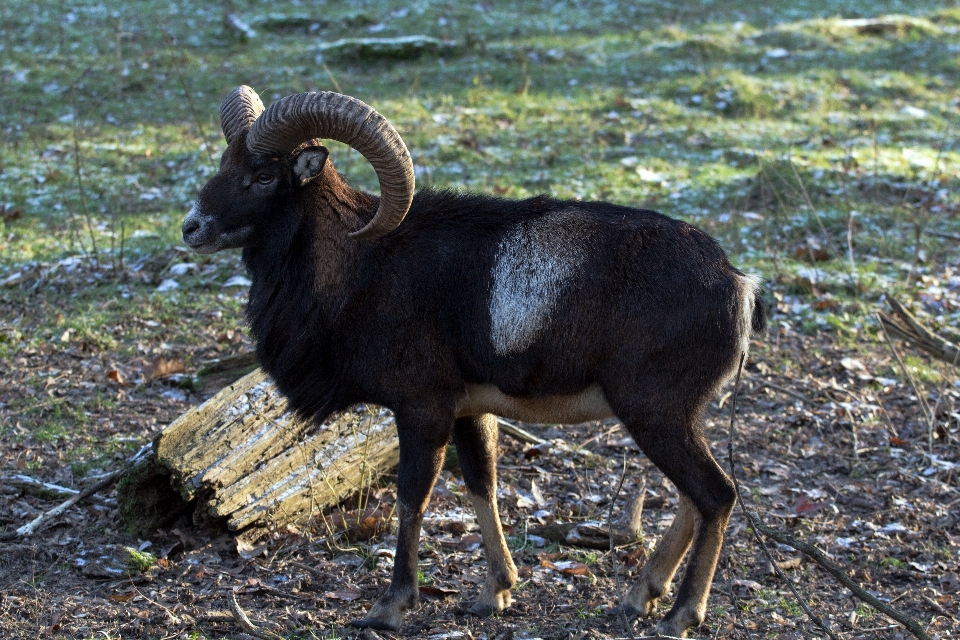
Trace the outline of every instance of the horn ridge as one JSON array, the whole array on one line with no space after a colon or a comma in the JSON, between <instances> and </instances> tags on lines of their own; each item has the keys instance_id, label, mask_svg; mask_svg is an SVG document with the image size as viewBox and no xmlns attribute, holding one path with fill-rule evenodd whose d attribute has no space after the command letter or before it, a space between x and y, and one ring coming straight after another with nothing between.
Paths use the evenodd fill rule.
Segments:
<instances>
[{"instance_id":1,"label":"horn ridge","mask_svg":"<svg viewBox=\"0 0 960 640\"><path fill-rule=\"evenodd\" d=\"M313 138L328 138L347 144L358 151L370 162L377 174L381 193L379 210L366 226L349 234L356 239L372 239L386 234L398 226L408 211L414 193L414 175L412 159L398 132L386 119L367 104L355 98L334 92L308 92L285 97L270 105L253 123L246 141L249 151L259 154L280 154L289 153L303 142Z\"/></svg>"},{"instance_id":2,"label":"horn ridge","mask_svg":"<svg viewBox=\"0 0 960 640\"><path fill-rule=\"evenodd\" d=\"M241 85L232 90L222 101L220 109L221 128L228 145L234 140L240 132L248 131L264 110L264 106L257 93L250 87L246 85Z\"/></svg>"}]
</instances>

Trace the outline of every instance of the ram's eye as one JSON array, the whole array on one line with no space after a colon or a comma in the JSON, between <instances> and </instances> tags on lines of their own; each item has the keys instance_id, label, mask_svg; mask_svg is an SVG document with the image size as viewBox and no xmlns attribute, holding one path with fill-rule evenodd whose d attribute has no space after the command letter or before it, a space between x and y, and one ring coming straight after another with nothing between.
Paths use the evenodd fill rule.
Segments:
<instances>
[{"instance_id":1,"label":"ram's eye","mask_svg":"<svg viewBox=\"0 0 960 640\"><path fill-rule=\"evenodd\" d=\"M269 185L275 181L275 176L271 174L259 174L256 178L257 182L262 185Z\"/></svg>"}]
</instances>

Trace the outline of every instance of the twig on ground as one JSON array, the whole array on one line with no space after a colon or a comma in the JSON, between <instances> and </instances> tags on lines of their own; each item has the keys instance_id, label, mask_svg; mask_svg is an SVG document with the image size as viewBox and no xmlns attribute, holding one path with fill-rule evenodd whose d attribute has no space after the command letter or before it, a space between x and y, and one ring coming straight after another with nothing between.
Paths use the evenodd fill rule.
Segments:
<instances>
[{"instance_id":1,"label":"twig on ground","mask_svg":"<svg viewBox=\"0 0 960 640\"><path fill-rule=\"evenodd\" d=\"M6 484L11 486L18 487L25 491L42 494L47 492L64 496L72 496L80 493L80 490L62 486L46 482L21 474L13 474L15 475L0 476L0 484ZM103 500L97 496L91 495L85 499L88 501L102 504ZM103 474L93 478L86 478L89 480L101 480L109 474Z\"/></svg>"},{"instance_id":2,"label":"twig on ground","mask_svg":"<svg viewBox=\"0 0 960 640\"><path fill-rule=\"evenodd\" d=\"M779 567L758 533L758 517L756 518L746 510L735 469L735 463L733 453L734 430L736 414L738 393L743 366L747 353L742 353L737 373L731 409L731 416L728 439L728 456L732 481L733 481L738 504L753 529L754 536L770 563L774 568L780 578L787 584L800 606L811 620L833 640L840 640L809 607L807 603L797 590L792 580L789 579Z\"/></svg>"},{"instance_id":3,"label":"twig on ground","mask_svg":"<svg viewBox=\"0 0 960 640\"><path fill-rule=\"evenodd\" d=\"M292 565L304 570L311 574L312 576L323 579L327 579L329 576L328 574L315 567L310 566L305 563L297 561L291 561Z\"/></svg>"},{"instance_id":4,"label":"twig on ground","mask_svg":"<svg viewBox=\"0 0 960 640\"><path fill-rule=\"evenodd\" d=\"M951 613L934 600L925 594L921 594L921 599L929 606L939 614L950 619L955 620L957 619L955 615Z\"/></svg>"},{"instance_id":5,"label":"twig on ground","mask_svg":"<svg viewBox=\"0 0 960 640\"><path fill-rule=\"evenodd\" d=\"M826 627L822 620L812 612L806 602L798 593L792 581L788 579L774 560L759 534L762 534L802 552L834 577L857 597L884 614L902 624L919 640L931 640L919 623L909 616L881 601L867 592L858 585L834 562L815 546L795 538L763 523L758 513L752 513L746 509L735 470L733 451L733 445L737 392L745 353L738 371L732 407L728 441L728 453L731 475L740 507L754 531L755 537L780 577L787 583L801 607L814 623L832 638L837 639L836 635Z\"/></svg>"},{"instance_id":6,"label":"twig on ground","mask_svg":"<svg viewBox=\"0 0 960 640\"><path fill-rule=\"evenodd\" d=\"M742 618L740 602L733 587L732 583L729 582L729 578L727 572L731 567L731 561L732 555L728 555L726 565L723 572L724 576L724 580L728 582L730 591L730 595L735 615L735 621L740 628L744 635L744 637L749 639L751 636ZM719 633L720 625L718 625L717 633Z\"/></svg>"},{"instance_id":7,"label":"twig on ground","mask_svg":"<svg viewBox=\"0 0 960 640\"><path fill-rule=\"evenodd\" d=\"M205 361L198 369L196 375L198 377L240 369L257 366L258 362L254 351L245 351L237 354Z\"/></svg>"},{"instance_id":8,"label":"twig on ground","mask_svg":"<svg viewBox=\"0 0 960 640\"><path fill-rule=\"evenodd\" d=\"M511 436L520 441L535 445L545 444L547 441L503 419L498 418L497 423L501 432Z\"/></svg>"},{"instance_id":9,"label":"twig on ground","mask_svg":"<svg viewBox=\"0 0 960 640\"><path fill-rule=\"evenodd\" d=\"M960 360L960 347L953 343L937 335L919 323L911 313L894 298L886 296L893 311L893 317L887 316L882 312L877 312L883 329L906 342L919 348L935 359L951 364L955 370ZM931 411L927 404L926 416L928 420L928 445L931 451L933 438L937 430L935 420L940 403L943 399L946 382L945 377L937 387L937 401ZM943 432L947 439L952 439L948 432ZM926 404L926 398L922 398L922 403Z\"/></svg>"},{"instance_id":10,"label":"twig on ground","mask_svg":"<svg viewBox=\"0 0 960 640\"><path fill-rule=\"evenodd\" d=\"M814 401L807 397L799 393L773 383L768 381L759 381L760 388L766 387L790 396L809 405L815 405Z\"/></svg>"},{"instance_id":11,"label":"twig on ground","mask_svg":"<svg viewBox=\"0 0 960 640\"><path fill-rule=\"evenodd\" d=\"M133 577L128 575L128 580L130 585L136 592L136 593L146 601L161 609L166 613L170 620L175 625L180 625L182 621L173 611L159 602L149 597L142 592L134 581Z\"/></svg>"},{"instance_id":12,"label":"twig on ground","mask_svg":"<svg viewBox=\"0 0 960 640\"><path fill-rule=\"evenodd\" d=\"M884 631L889 631L898 628L899 625L894 624L892 625L887 625L863 629L857 629L852 631L853 635L859 636Z\"/></svg>"},{"instance_id":13,"label":"twig on ground","mask_svg":"<svg viewBox=\"0 0 960 640\"><path fill-rule=\"evenodd\" d=\"M107 487L141 461L143 456L152 447L151 443L142 447L123 467L104 476L101 480L87 488L80 491L61 504L41 514L29 523L20 527L14 531L0 533L0 541L4 541L32 535L42 526L50 520L60 515L75 504Z\"/></svg>"},{"instance_id":14,"label":"twig on ground","mask_svg":"<svg viewBox=\"0 0 960 640\"><path fill-rule=\"evenodd\" d=\"M924 351L936 359L955 365L960 361L960 347L953 343L941 337L919 323L913 315L895 299L887 294L886 299L892 309L892 316L880 311L877 316L883 329L898 338L907 342Z\"/></svg>"},{"instance_id":15,"label":"twig on ground","mask_svg":"<svg viewBox=\"0 0 960 640\"><path fill-rule=\"evenodd\" d=\"M589 522L577 523L572 522L533 527L528 532L551 541L572 546L602 550L608 550L611 536L616 547L629 547L642 542L642 527L641 519L644 502L645 483L641 490L623 512L619 521L606 527Z\"/></svg>"},{"instance_id":16,"label":"twig on ground","mask_svg":"<svg viewBox=\"0 0 960 640\"><path fill-rule=\"evenodd\" d=\"M613 507L620 493L625 480L627 467L626 460L626 450L624 449L623 463L620 478L616 489L611 500L608 510L609 536L609 550L614 572L616 592L622 603L625 596L621 583L619 571L619 563L616 554L616 549L613 519ZM631 638L635 637L631 624L627 617L623 607L620 606L616 608L624 628ZM640 500L642 501L645 490L645 482L644 480L640 493Z\"/></svg>"},{"instance_id":17,"label":"twig on ground","mask_svg":"<svg viewBox=\"0 0 960 640\"><path fill-rule=\"evenodd\" d=\"M906 366L891 339L880 313L877 313L877 317L880 323L881 330L887 343L904 374L907 378L916 396L928 427L928 450L931 454L933 450L933 435L935 431L935 421L934 416L930 409L925 396L921 391L914 378Z\"/></svg>"},{"instance_id":18,"label":"twig on ground","mask_svg":"<svg viewBox=\"0 0 960 640\"><path fill-rule=\"evenodd\" d=\"M38 491L47 491L63 495L74 495L80 493L80 490L66 487L46 482L21 474L16 474L7 476L0 476L0 483Z\"/></svg>"},{"instance_id":19,"label":"twig on ground","mask_svg":"<svg viewBox=\"0 0 960 640\"><path fill-rule=\"evenodd\" d=\"M520 441L535 445L549 444L565 452L580 456L592 456L597 455L582 446L570 446L562 442L546 440L535 435L503 419L498 417L497 422L501 432L511 436Z\"/></svg>"},{"instance_id":20,"label":"twig on ground","mask_svg":"<svg viewBox=\"0 0 960 640\"><path fill-rule=\"evenodd\" d=\"M0 538L0 540L31 536L46 522L60 515L81 500L103 489L112 483L129 468L123 467L99 482L84 490L79 492L64 502L50 510L43 513L27 524L20 527L13 532L4 533Z\"/></svg>"},{"instance_id":21,"label":"twig on ground","mask_svg":"<svg viewBox=\"0 0 960 640\"><path fill-rule=\"evenodd\" d=\"M884 614L900 623L905 627L916 637L922 640L932 640L918 622L909 616L881 601L864 590L851 579L840 566L835 563L823 552L815 546L795 538L776 529L769 527L757 519L756 526L761 533L804 553L846 587L857 597Z\"/></svg>"},{"instance_id":22,"label":"twig on ground","mask_svg":"<svg viewBox=\"0 0 960 640\"><path fill-rule=\"evenodd\" d=\"M231 590L229 604L234 619L239 626L243 629L245 633L263 640L284 640L281 636L267 629L262 629L254 625L242 609L239 604L236 597L236 592Z\"/></svg>"},{"instance_id":23,"label":"twig on ground","mask_svg":"<svg viewBox=\"0 0 960 640\"><path fill-rule=\"evenodd\" d=\"M617 431L621 429L622 425L618 422L616 425L605 431L601 433L595 435L585 441L579 445L582 448L600 439L610 435Z\"/></svg>"}]
</instances>

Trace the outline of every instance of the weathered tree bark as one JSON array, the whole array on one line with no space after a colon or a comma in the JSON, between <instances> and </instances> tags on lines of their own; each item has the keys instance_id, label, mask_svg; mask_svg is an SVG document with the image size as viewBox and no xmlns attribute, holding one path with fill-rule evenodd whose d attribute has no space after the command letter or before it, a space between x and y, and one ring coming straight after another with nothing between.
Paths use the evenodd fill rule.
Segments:
<instances>
[{"instance_id":1,"label":"weathered tree bark","mask_svg":"<svg viewBox=\"0 0 960 640\"><path fill-rule=\"evenodd\" d=\"M145 536L184 513L190 513L194 523L223 526L232 531L280 525L310 516L347 498L395 466L399 458L398 442L392 414L378 407L361 407L333 416L319 428L312 429L287 411L287 402L259 368L176 420L155 439L152 459L125 477L117 488L121 514L130 532Z\"/></svg>"}]
</instances>

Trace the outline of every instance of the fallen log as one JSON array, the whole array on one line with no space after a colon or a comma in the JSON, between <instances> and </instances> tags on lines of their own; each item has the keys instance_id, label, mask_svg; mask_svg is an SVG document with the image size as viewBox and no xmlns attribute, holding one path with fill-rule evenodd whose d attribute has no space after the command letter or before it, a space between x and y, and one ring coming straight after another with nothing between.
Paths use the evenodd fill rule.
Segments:
<instances>
[{"instance_id":1,"label":"fallen log","mask_svg":"<svg viewBox=\"0 0 960 640\"><path fill-rule=\"evenodd\" d=\"M151 456L124 474L117 486L119 512L128 532L145 538L186 514L195 524L244 534L243 538L255 538L266 529L306 519L340 503L394 468L399 462L398 440L392 413L379 407L360 405L332 417L316 429L287 411L287 402L262 370L256 369L187 412L162 431L153 442ZM235 374L252 363L250 353L210 362L196 375L201 384L207 375ZM498 420L501 431L524 441L544 445L544 440L504 420ZM614 533L616 545L634 542L640 532L630 523ZM589 545L577 537L579 529L564 538L570 544ZM605 533L588 531L586 537L609 536ZM592 456L588 451L577 449L572 452Z\"/></svg>"},{"instance_id":2,"label":"fallen log","mask_svg":"<svg viewBox=\"0 0 960 640\"><path fill-rule=\"evenodd\" d=\"M151 457L125 476L118 486L118 507L129 532L145 537L186 513L197 525L210 525L236 532L257 530L305 519L343 501L397 465L399 458L398 442L392 413L378 407L360 405L332 417L316 429L287 411L287 403L264 372L257 369L183 415L156 436Z\"/></svg>"}]
</instances>

